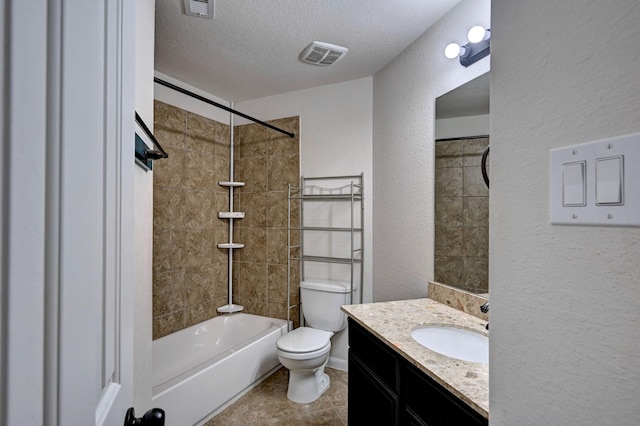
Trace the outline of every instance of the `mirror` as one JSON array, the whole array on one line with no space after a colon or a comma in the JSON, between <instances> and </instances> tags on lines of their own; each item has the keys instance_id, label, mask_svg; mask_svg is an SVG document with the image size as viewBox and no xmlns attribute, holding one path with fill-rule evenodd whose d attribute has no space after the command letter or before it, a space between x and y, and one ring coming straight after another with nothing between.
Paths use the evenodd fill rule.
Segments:
<instances>
[{"instance_id":1,"label":"mirror","mask_svg":"<svg viewBox=\"0 0 640 426\"><path fill-rule=\"evenodd\" d=\"M481 164L482 155L489 143L489 74L487 73L436 99L435 152L435 256L434 263L435 281L475 293L486 294L489 290L488 276L489 250L489 190L482 177Z\"/></svg>"}]
</instances>

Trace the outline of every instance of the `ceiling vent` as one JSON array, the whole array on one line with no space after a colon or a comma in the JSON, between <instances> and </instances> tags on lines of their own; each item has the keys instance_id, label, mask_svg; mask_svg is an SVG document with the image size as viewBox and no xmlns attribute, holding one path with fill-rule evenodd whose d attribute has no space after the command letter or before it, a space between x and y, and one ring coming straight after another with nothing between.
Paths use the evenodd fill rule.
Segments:
<instances>
[{"instance_id":1,"label":"ceiling vent","mask_svg":"<svg viewBox=\"0 0 640 426\"><path fill-rule=\"evenodd\" d=\"M184 0L184 6L186 15L198 17L208 19L214 19L214 0Z\"/></svg>"},{"instance_id":2,"label":"ceiling vent","mask_svg":"<svg viewBox=\"0 0 640 426\"><path fill-rule=\"evenodd\" d=\"M315 41L305 48L300 57L301 60L311 64L325 66L330 65L342 59L348 51L348 48L327 43Z\"/></svg>"}]
</instances>

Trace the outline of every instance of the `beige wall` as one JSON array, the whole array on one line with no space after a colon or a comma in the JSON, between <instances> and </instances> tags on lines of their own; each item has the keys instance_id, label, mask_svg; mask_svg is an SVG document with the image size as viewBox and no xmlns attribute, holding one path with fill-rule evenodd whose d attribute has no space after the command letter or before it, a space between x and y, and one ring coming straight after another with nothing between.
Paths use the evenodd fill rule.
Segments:
<instances>
[{"instance_id":1,"label":"beige wall","mask_svg":"<svg viewBox=\"0 0 640 426\"><path fill-rule=\"evenodd\" d=\"M481 171L481 157L489 142L489 138L475 138L440 141L436 143L435 174L435 280L475 293L488 293L489 208L489 191L484 182Z\"/></svg>"}]
</instances>

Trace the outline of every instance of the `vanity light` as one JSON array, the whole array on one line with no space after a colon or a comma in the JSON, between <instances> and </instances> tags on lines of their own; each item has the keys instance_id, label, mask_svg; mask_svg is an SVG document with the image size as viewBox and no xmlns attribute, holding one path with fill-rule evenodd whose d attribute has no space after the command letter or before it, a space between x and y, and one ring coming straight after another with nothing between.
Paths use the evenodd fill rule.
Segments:
<instances>
[{"instance_id":1,"label":"vanity light","mask_svg":"<svg viewBox=\"0 0 640 426\"><path fill-rule=\"evenodd\" d=\"M480 26L474 26L469 30L468 35L469 42L463 46L456 43L451 43L447 45L444 52L446 57L450 59L460 58L460 64L467 67L490 54L490 30Z\"/></svg>"},{"instance_id":2,"label":"vanity light","mask_svg":"<svg viewBox=\"0 0 640 426\"><path fill-rule=\"evenodd\" d=\"M465 53L466 48L456 43L451 43L446 46L446 47L444 51L445 56L450 59L453 59L458 57Z\"/></svg>"},{"instance_id":3,"label":"vanity light","mask_svg":"<svg viewBox=\"0 0 640 426\"><path fill-rule=\"evenodd\" d=\"M490 30L486 29L482 26L477 25L471 28L468 32L467 38L470 43L477 43L486 40L490 38Z\"/></svg>"}]
</instances>

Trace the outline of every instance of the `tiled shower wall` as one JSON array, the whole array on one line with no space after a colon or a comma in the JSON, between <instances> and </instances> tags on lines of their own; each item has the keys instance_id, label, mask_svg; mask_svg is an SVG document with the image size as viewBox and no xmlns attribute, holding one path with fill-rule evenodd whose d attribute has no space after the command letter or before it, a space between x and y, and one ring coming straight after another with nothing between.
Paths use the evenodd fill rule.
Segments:
<instances>
[{"instance_id":1,"label":"tiled shower wall","mask_svg":"<svg viewBox=\"0 0 640 426\"><path fill-rule=\"evenodd\" d=\"M229 126L160 102L155 101L154 134L169 154L169 158L154 162L153 301L153 339L158 338L215 316L217 307L226 303L227 288L227 260L225 251L218 249L215 244L228 241L227 222L217 218L217 210L228 210L228 191L216 184L221 180L228 180L229 166Z\"/></svg>"},{"instance_id":2,"label":"tiled shower wall","mask_svg":"<svg viewBox=\"0 0 640 426\"><path fill-rule=\"evenodd\" d=\"M217 249L217 243L228 242L228 221L217 217L217 211L229 211L228 189L216 183L229 180L229 126L157 101L155 101L154 134L169 154L169 159L154 162L153 320L153 339L159 338L217 315L216 308L227 303L227 249ZM236 262L234 302L245 306L245 312L286 318L286 234L287 204L286 181L293 179L296 185L299 177L298 118L274 120L276 126L290 128L297 136L293 139L272 131L250 130L252 125L236 127L235 180L246 182L246 187L236 190L234 211L246 211L245 219L235 221L234 241L245 243L245 248L234 251ZM264 153L260 147L264 143Z\"/></svg>"},{"instance_id":3,"label":"tiled shower wall","mask_svg":"<svg viewBox=\"0 0 640 426\"><path fill-rule=\"evenodd\" d=\"M435 197L435 281L445 283L471 292L480 293L488 293L488 262L489 192L481 175L481 156L489 142L489 138L476 138L441 141L436 142Z\"/></svg>"},{"instance_id":4,"label":"tiled shower wall","mask_svg":"<svg viewBox=\"0 0 640 426\"><path fill-rule=\"evenodd\" d=\"M245 248L234 252L234 303L244 305L246 312L278 318L286 318L287 296L287 238L288 216L288 184L299 187L299 117L291 117L270 121L275 126L294 133L292 138L257 124L249 124L236 127L234 142L235 170L236 180L245 182L245 186L237 188L234 198L234 209L246 212L245 218L236 222L234 241L245 243ZM298 304L298 265L293 265L291 285L292 304ZM293 203L293 226L299 226L297 203ZM299 232L293 232L292 244L299 244ZM298 308L291 310L291 319L298 321Z\"/></svg>"}]
</instances>

